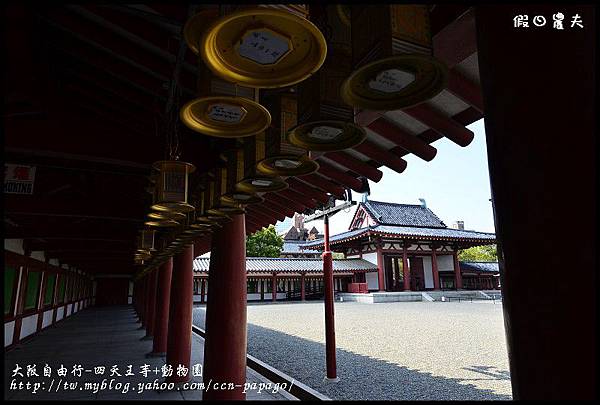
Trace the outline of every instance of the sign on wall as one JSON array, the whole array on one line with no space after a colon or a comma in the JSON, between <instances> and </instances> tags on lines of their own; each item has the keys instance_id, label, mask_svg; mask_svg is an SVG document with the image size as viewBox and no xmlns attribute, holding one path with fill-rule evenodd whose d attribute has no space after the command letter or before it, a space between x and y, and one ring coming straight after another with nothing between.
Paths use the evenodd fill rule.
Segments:
<instances>
[{"instance_id":1,"label":"sign on wall","mask_svg":"<svg viewBox=\"0 0 600 405\"><path fill-rule=\"evenodd\" d=\"M4 193L17 194L33 194L33 189L36 166L29 166L13 164L5 164L4 181Z\"/></svg>"}]
</instances>

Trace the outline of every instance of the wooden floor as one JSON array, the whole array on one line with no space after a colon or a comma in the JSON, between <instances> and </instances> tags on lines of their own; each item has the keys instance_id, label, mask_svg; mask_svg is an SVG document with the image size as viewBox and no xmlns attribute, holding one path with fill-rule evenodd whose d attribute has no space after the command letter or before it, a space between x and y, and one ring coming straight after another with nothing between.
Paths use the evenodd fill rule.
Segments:
<instances>
[{"instance_id":1,"label":"wooden floor","mask_svg":"<svg viewBox=\"0 0 600 405\"><path fill-rule=\"evenodd\" d=\"M146 385L155 381L160 384L163 380L161 368L165 363L165 358L145 358L145 354L152 350L152 340L140 340L146 332L140 329L131 306L115 306L102 308L93 307L82 311L41 332L31 339L5 354L4 399L13 400L70 400L74 399L89 400L117 400L121 399L160 400L199 400L202 396L201 390L177 391L146 389ZM296 399L287 393L263 390L259 393L255 390L248 390L247 400L277 400ZM204 340L193 334L192 345L192 364L202 364ZM263 383L263 387L270 382L252 370L247 369L247 379L249 383ZM36 366L37 377L27 373L27 365ZM151 371L146 377L140 373L145 364ZM104 374L94 374L97 366L105 366ZM116 364L120 376L111 376L111 369ZM44 376L44 369L46 365L51 369L51 376ZM66 370L66 376L58 375L62 364ZM17 364L21 369L17 371L24 376L13 376ZM80 365L81 374L72 371ZM202 377L194 377L193 381L202 382ZM131 369L128 377L128 365ZM65 388L65 382L71 384Z\"/></svg>"}]
</instances>

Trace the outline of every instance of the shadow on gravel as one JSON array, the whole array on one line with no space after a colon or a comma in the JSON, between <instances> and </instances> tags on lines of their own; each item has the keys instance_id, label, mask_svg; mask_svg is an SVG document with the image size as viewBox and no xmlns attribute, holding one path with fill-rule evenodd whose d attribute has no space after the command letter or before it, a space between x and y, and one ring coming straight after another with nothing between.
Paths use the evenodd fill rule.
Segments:
<instances>
[{"instance_id":1,"label":"shadow on gravel","mask_svg":"<svg viewBox=\"0 0 600 405\"><path fill-rule=\"evenodd\" d=\"M333 399L346 400L372 400L376 399L387 400L511 400L511 396L497 394L491 390L478 388L472 384L461 383L464 379L434 376L429 373L414 370L381 360L340 349L336 350L337 358L337 369L340 382L332 384L322 381L325 374L325 344L315 342L248 323L248 353L271 365ZM487 366L473 366L466 369L488 375L492 374L497 379L508 379L506 372L500 370L492 371ZM194 308L194 324L204 328L204 308Z\"/></svg>"}]
</instances>

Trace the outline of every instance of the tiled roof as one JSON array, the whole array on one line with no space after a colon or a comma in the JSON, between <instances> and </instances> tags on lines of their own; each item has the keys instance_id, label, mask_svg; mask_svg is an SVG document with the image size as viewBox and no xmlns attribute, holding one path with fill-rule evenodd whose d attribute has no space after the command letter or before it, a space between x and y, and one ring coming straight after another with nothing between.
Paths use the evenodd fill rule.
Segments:
<instances>
[{"instance_id":1,"label":"tiled roof","mask_svg":"<svg viewBox=\"0 0 600 405\"><path fill-rule=\"evenodd\" d=\"M246 257L246 269L248 273L269 272L276 272L280 273L291 272L303 272L322 273L323 265L322 259L318 258L277 258L255 257ZM334 272L364 271L377 271L377 265L369 262L363 259L333 259L333 268ZM210 262L210 258L203 258L199 257L194 260L193 266L194 272L208 272Z\"/></svg>"},{"instance_id":2,"label":"tiled roof","mask_svg":"<svg viewBox=\"0 0 600 405\"><path fill-rule=\"evenodd\" d=\"M302 240L293 241L285 240L282 249L282 253L320 253L318 252L319 251L306 249L307 250L300 250L299 246L304 244L306 242Z\"/></svg>"},{"instance_id":3,"label":"tiled roof","mask_svg":"<svg viewBox=\"0 0 600 405\"><path fill-rule=\"evenodd\" d=\"M449 240L474 241L488 241L493 244L496 241L494 233L488 233L471 231L459 230L451 228L424 228L401 226L378 225L367 227L341 233L330 237L330 244L340 243L350 239L357 238L367 234L382 235L394 235L403 236L409 238L433 238ZM323 240L305 242L301 247L312 248L318 248L323 244Z\"/></svg>"},{"instance_id":4,"label":"tiled roof","mask_svg":"<svg viewBox=\"0 0 600 405\"><path fill-rule=\"evenodd\" d=\"M467 272L471 271L476 272L489 272L498 273L499 269L498 262L467 262L459 261L461 272Z\"/></svg>"},{"instance_id":5,"label":"tiled roof","mask_svg":"<svg viewBox=\"0 0 600 405\"><path fill-rule=\"evenodd\" d=\"M430 209L420 205L402 204L374 201L369 200L361 203L373 218L379 223L383 225L388 225L439 228L445 228L446 226Z\"/></svg>"}]
</instances>

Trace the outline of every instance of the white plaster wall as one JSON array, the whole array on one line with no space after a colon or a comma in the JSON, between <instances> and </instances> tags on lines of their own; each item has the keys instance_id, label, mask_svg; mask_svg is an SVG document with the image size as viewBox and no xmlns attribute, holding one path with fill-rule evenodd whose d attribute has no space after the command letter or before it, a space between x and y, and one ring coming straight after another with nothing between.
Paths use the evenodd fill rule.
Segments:
<instances>
[{"instance_id":1,"label":"white plaster wall","mask_svg":"<svg viewBox=\"0 0 600 405\"><path fill-rule=\"evenodd\" d=\"M53 265L58 267L59 266L59 262L58 259L50 259L49 262L50 265Z\"/></svg>"},{"instance_id":2,"label":"white plaster wall","mask_svg":"<svg viewBox=\"0 0 600 405\"><path fill-rule=\"evenodd\" d=\"M128 295L131 296L133 295L133 289L134 285L133 281L129 281L129 286Z\"/></svg>"},{"instance_id":3,"label":"white plaster wall","mask_svg":"<svg viewBox=\"0 0 600 405\"><path fill-rule=\"evenodd\" d=\"M62 319L64 314L64 306L62 306L58 308L57 309L56 321L58 321Z\"/></svg>"},{"instance_id":4,"label":"white plaster wall","mask_svg":"<svg viewBox=\"0 0 600 405\"><path fill-rule=\"evenodd\" d=\"M368 272L370 273L365 273L366 280L368 287L366 287L370 290L379 290L378 273L376 272Z\"/></svg>"},{"instance_id":5,"label":"white plaster wall","mask_svg":"<svg viewBox=\"0 0 600 405\"><path fill-rule=\"evenodd\" d=\"M371 252L373 253L367 253L363 254L363 259L376 265L377 265L377 253L375 252Z\"/></svg>"},{"instance_id":6,"label":"white plaster wall","mask_svg":"<svg viewBox=\"0 0 600 405\"><path fill-rule=\"evenodd\" d=\"M44 251L32 251L30 257L39 261L44 262L45 260L45 256Z\"/></svg>"},{"instance_id":7,"label":"white plaster wall","mask_svg":"<svg viewBox=\"0 0 600 405\"><path fill-rule=\"evenodd\" d=\"M32 334L36 332L37 328L38 314L36 314L22 319L22 324L21 328L20 339L24 339L23 338Z\"/></svg>"},{"instance_id":8,"label":"white plaster wall","mask_svg":"<svg viewBox=\"0 0 600 405\"><path fill-rule=\"evenodd\" d=\"M11 321L9 322L4 324L4 345L5 347L11 344L13 339L15 321Z\"/></svg>"},{"instance_id":9,"label":"white plaster wall","mask_svg":"<svg viewBox=\"0 0 600 405\"><path fill-rule=\"evenodd\" d=\"M42 328L44 328L48 326L52 323L53 312L55 312L52 310L47 310L49 311L45 311L43 315Z\"/></svg>"},{"instance_id":10,"label":"white plaster wall","mask_svg":"<svg viewBox=\"0 0 600 405\"><path fill-rule=\"evenodd\" d=\"M360 255L349 255L345 258L350 259L359 259L360 257Z\"/></svg>"},{"instance_id":11,"label":"white plaster wall","mask_svg":"<svg viewBox=\"0 0 600 405\"><path fill-rule=\"evenodd\" d=\"M451 255L438 255L437 258L438 267L438 271L442 272L443 271L448 271L453 272L454 270L454 263L453 256Z\"/></svg>"},{"instance_id":12,"label":"white plaster wall","mask_svg":"<svg viewBox=\"0 0 600 405\"><path fill-rule=\"evenodd\" d=\"M432 265L431 257L429 256L424 256L422 257L423 261L424 274L425 284L425 288L433 288L434 286L433 280Z\"/></svg>"},{"instance_id":13,"label":"white plaster wall","mask_svg":"<svg viewBox=\"0 0 600 405\"><path fill-rule=\"evenodd\" d=\"M69 305L67 307L66 317L70 316L72 311L72 307L73 306Z\"/></svg>"},{"instance_id":14,"label":"white plaster wall","mask_svg":"<svg viewBox=\"0 0 600 405\"><path fill-rule=\"evenodd\" d=\"M132 297L130 297L132 296L128 297L128 304L132 304Z\"/></svg>"},{"instance_id":15,"label":"white plaster wall","mask_svg":"<svg viewBox=\"0 0 600 405\"><path fill-rule=\"evenodd\" d=\"M9 251L23 255L24 255L23 244L23 239L5 239L4 242L4 249Z\"/></svg>"}]
</instances>

